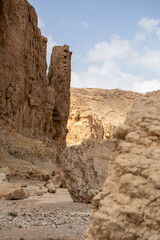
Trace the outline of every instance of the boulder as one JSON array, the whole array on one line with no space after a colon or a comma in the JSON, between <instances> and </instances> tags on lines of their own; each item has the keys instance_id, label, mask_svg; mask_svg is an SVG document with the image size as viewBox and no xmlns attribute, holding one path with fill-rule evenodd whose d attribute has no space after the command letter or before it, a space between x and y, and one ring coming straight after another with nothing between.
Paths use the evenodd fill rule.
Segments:
<instances>
[{"instance_id":1,"label":"boulder","mask_svg":"<svg viewBox=\"0 0 160 240\"><path fill-rule=\"evenodd\" d=\"M116 142L111 140L103 140L99 141L93 140L88 140L79 145L72 146L65 149L61 156L61 166L63 170L67 187L74 202L83 202L87 203L92 201L92 199L100 190L105 180L106 173L108 165L110 159L110 155L115 146Z\"/></svg>"},{"instance_id":2,"label":"boulder","mask_svg":"<svg viewBox=\"0 0 160 240\"><path fill-rule=\"evenodd\" d=\"M22 189L20 184L15 184L7 182L1 182L0 185L0 199L3 200L20 200L24 199L28 197L26 192Z\"/></svg>"},{"instance_id":3,"label":"boulder","mask_svg":"<svg viewBox=\"0 0 160 240\"><path fill-rule=\"evenodd\" d=\"M56 189L53 183L51 182L47 184L46 185L47 189L48 187L48 192L51 193L55 193L56 191Z\"/></svg>"}]
</instances>

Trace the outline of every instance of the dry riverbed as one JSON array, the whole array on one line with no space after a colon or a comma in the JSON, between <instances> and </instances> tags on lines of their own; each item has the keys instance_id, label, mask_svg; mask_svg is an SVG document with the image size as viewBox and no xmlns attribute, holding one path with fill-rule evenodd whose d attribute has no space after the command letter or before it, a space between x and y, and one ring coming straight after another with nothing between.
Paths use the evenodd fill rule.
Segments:
<instances>
[{"instance_id":1,"label":"dry riverbed","mask_svg":"<svg viewBox=\"0 0 160 240\"><path fill-rule=\"evenodd\" d=\"M88 225L91 208L91 205L83 204L73 203L71 197L66 189L57 189L57 192L54 194L47 194L47 193L42 196L37 196L29 198L24 200L10 201L6 200L4 201L0 201L0 240L20 240L21 238L25 240L84 240L84 233Z\"/></svg>"}]
</instances>

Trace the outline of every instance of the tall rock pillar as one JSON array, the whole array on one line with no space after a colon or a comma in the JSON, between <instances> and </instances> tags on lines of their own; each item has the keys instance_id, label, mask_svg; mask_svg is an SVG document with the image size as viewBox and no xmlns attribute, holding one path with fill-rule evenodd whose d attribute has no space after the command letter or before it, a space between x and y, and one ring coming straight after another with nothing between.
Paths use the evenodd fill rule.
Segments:
<instances>
[{"instance_id":1,"label":"tall rock pillar","mask_svg":"<svg viewBox=\"0 0 160 240\"><path fill-rule=\"evenodd\" d=\"M65 143L65 142L67 131L66 127L69 114L70 98L70 90L71 68L71 54L73 54L69 51L69 47L66 45L62 46L57 46L53 48L49 70L48 77L51 88L54 88L55 92L56 92L54 109L53 110L53 123L55 130L54 140L58 142Z\"/></svg>"}]
</instances>

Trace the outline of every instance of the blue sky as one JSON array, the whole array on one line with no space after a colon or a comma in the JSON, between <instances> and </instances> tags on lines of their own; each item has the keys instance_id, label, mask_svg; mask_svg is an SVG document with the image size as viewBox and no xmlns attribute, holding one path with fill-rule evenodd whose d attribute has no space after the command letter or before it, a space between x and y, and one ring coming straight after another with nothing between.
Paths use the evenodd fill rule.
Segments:
<instances>
[{"instance_id":1,"label":"blue sky","mask_svg":"<svg viewBox=\"0 0 160 240\"><path fill-rule=\"evenodd\" d=\"M44 36L48 37L48 63L53 45L62 45L66 44L70 46L70 50L73 52L72 59L72 78L71 85L74 87L91 87L109 89L119 88L119 89L143 92L160 89L160 0L28 0L35 8L39 17L39 26Z\"/></svg>"}]
</instances>

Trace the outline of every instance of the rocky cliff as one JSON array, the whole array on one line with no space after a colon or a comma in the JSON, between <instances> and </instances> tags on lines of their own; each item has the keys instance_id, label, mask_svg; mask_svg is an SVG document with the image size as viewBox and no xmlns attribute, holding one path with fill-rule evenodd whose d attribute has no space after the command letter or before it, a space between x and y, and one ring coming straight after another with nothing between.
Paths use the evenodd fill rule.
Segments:
<instances>
[{"instance_id":1,"label":"rocky cliff","mask_svg":"<svg viewBox=\"0 0 160 240\"><path fill-rule=\"evenodd\" d=\"M46 150L45 156L50 152L52 157L43 158L44 161L49 161L55 163L59 157L60 149L64 147L67 131L66 127L69 113L70 98L70 94L69 90L70 86L71 60L71 53L66 45L53 48L48 77L46 74L47 69L46 56L46 49L47 39L42 36L37 24L37 16L34 8L29 4L27 0L1 0L0 3L0 103L1 145L4 151L11 155L10 162L14 158L23 159L27 161L30 159L29 155L34 153L34 159L39 160L39 153ZM2 153L0 156L0 166L4 160ZM51 147L54 151L48 151L46 147ZM8 135L13 142L9 141ZM18 142L17 146L14 142ZM43 145L42 149L40 145ZM17 139L21 141L21 143Z\"/></svg>"},{"instance_id":2,"label":"rocky cliff","mask_svg":"<svg viewBox=\"0 0 160 240\"><path fill-rule=\"evenodd\" d=\"M69 119L67 127L68 128L67 143L70 147L66 148L61 156L61 165L63 169L66 181L67 188L69 189L73 201L78 202L91 202L93 197L100 191L105 181L106 171L108 171L108 163L110 159L110 155L114 148L116 143L115 141L111 140L114 128L120 123L124 122L127 112L131 107L135 98L142 94L118 90L85 89L71 88L71 103Z\"/></svg>"},{"instance_id":3,"label":"rocky cliff","mask_svg":"<svg viewBox=\"0 0 160 240\"><path fill-rule=\"evenodd\" d=\"M158 240L160 235L160 152L160 91L156 92L148 93L136 100L131 110L128 114L124 125L118 127L115 132L115 136L118 140L118 144L113 153L108 168L106 180L103 189L93 200L93 208L89 227L87 233L86 240L123 240L121 239L129 240Z\"/></svg>"},{"instance_id":4,"label":"rocky cliff","mask_svg":"<svg viewBox=\"0 0 160 240\"><path fill-rule=\"evenodd\" d=\"M65 141L66 131L66 125L68 116L69 104L70 69L70 60L71 54L67 46L61 47L57 47L53 50L49 74L49 78L47 78L46 49L47 39L42 36L40 31L37 26L37 16L33 7L25 0L1 0L0 25L0 80L0 116L6 124L8 124L19 133L27 137L46 137L51 140L54 139L61 142Z\"/></svg>"},{"instance_id":5,"label":"rocky cliff","mask_svg":"<svg viewBox=\"0 0 160 240\"><path fill-rule=\"evenodd\" d=\"M113 129L120 124L124 122L127 112L131 109L134 99L140 95L140 94L133 92L119 90L117 89L113 90L91 89L83 89L71 88L71 102L70 113L67 128L68 128L67 143L69 145L79 144L83 141L89 139L109 139L112 137Z\"/></svg>"}]
</instances>

